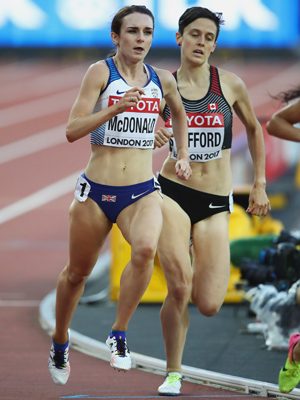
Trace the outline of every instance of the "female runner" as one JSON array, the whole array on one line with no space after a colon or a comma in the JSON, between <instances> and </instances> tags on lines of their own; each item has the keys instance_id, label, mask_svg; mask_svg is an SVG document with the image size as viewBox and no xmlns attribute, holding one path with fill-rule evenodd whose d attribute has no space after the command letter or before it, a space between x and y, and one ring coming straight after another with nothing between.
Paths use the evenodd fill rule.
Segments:
<instances>
[{"instance_id":1,"label":"female runner","mask_svg":"<svg viewBox=\"0 0 300 400\"><path fill-rule=\"evenodd\" d=\"M208 61L209 57L215 50L220 27L223 22L220 14L201 7L193 7L186 10L180 18L176 41L181 48L181 66L174 74L187 116L188 127L189 159L193 174L188 181L179 181L172 172L178 159L179 153L175 142L170 138L170 153L165 161L158 179L164 195L163 212L164 223L158 247L159 258L167 281L168 293L161 309L161 319L167 362L167 375L163 384L158 389L159 395L179 395L182 380L181 362L189 320L188 304L190 297L201 313L207 317L215 315L219 310L226 296L230 273L229 234L229 220L232 209L232 178L230 160L232 133L232 111L233 109L245 127L254 170L254 183L250 193L248 212L262 217L268 214L270 206L265 190L265 156L262 129L255 116L246 87L242 80L232 73L211 66ZM168 105L161 102L161 113L166 125L156 133L157 145L164 144L174 128L173 115ZM193 261L192 270L189 252L190 231L193 235Z\"/></svg>"},{"instance_id":2,"label":"female runner","mask_svg":"<svg viewBox=\"0 0 300 400\"><path fill-rule=\"evenodd\" d=\"M49 362L49 370L54 383L65 384L70 374L68 329L74 312L84 289L84 285L96 262L102 247L114 223L118 225L124 237L131 246L131 259L122 273L116 321L106 342L111 352L111 366L128 371L131 367L130 354L127 347L126 334L128 323L148 285L151 278L158 239L162 228L162 198L159 192L160 186L153 177L152 166L152 151L154 144L154 131L162 97L164 97L174 117L174 133L179 151L178 161L174 163L173 174L180 179L188 179L191 172L188 159L186 117L174 78L168 71L156 69L144 63L144 59L149 51L153 37L154 21L152 13L145 6L129 6L121 9L115 16L111 25L111 37L117 49L116 56L91 65L84 78L77 98L72 108L67 126L66 135L70 143L90 134L91 148L91 156L85 171L78 179L75 191L75 198L70 208L69 225L69 261L58 279L56 302L56 326L53 334Z\"/></svg>"}]
</instances>

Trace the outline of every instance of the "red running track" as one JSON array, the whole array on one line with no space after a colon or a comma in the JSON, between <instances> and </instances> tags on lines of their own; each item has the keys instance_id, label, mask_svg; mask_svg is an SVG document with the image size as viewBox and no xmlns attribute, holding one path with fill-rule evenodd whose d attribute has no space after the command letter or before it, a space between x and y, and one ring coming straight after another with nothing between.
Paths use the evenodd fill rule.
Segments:
<instances>
[{"instance_id":1,"label":"red running track","mask_svg":"<svg viewBox=\"0 0 300 400\"><path fill-rule=\"evenodd\" d=\"M65 387L56 386L51 380L48 372L47 361L50 348L50 338L41 328L38 321L38 303L55 287L57 278L68 258L68 209L72 199L76 173L84 170L90 153L88 137L72 144L67 143L64 132L70 109L76 97L83 76L87 68L87 63L77 64L35 61L17 63L1 62L0 67L0 180L1 184L0 199L0 238L1 260L0 301L0 334L1 352L0 375L0 400L39 399L82 398L154 398L158 387L162 382L162 376L136 370L124 374L115 372L106 362L88 356L71 349L70 357L72 369L71 378ZM223 64L216 62L216 65L237 73L247 84L257 116L271 114L275 108L267 93L275 94L293 84L300 65L284 63L270 66L265 64L234 62ZM233 398L239 399L252 396L184 381L181 397L208 398L212 399ZM162 151L155 154L154 172L159 169L166 152ZM172 70L179 65L165 59L155 65ZM242 125L236 123L234 134L238 135ZM65 178L64 185L59 184Z\"/></svg>"}]
</instances>

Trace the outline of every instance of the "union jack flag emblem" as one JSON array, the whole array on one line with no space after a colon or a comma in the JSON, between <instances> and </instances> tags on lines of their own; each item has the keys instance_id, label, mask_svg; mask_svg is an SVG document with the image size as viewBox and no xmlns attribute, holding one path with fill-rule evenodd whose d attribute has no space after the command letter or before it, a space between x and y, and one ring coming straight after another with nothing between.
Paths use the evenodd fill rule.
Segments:
<instances>
[{"instance_id":1,"label":"union jack flag emblem","mask_svg":"<svg viewBox=\"0 0 300 400\"><path fill-rule=\"evenodd\" d=\"M116 202L116 195L102 195L102 201L115 202Z\"/></svg>"},{"instance_id":2,"label":"union jack flag emblem","mask_svg":"<svg viewBox=\"0 0 300 400\"><path fill-rule=\"evenodd\" d=\"M210 103L212 104L208 104L208 110L217 110L218 108L218 104L216 103Z\"/></svg>"}]
</instances>

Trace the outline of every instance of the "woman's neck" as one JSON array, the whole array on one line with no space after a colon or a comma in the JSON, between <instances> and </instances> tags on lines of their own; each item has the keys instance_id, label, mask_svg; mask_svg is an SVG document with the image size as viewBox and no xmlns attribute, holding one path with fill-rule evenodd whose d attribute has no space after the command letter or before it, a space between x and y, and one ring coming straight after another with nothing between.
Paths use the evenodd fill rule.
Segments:
<instances>
[{"instance_id":1,"label":"woman's neck","mask_svg":"<svg viewBox=\"0 0 300 400\"><path fill-rule=\"evenodd\" d=\"M147 74L145 70L143 60L135 63L122 56L123 55L116 54L113 58L115 65L119 72L123 77L127 77L133 80L144 75L145 74Z\"/></svg>"},{"instance_id":2,"label":"woman's neck","mask_svg":"<svg viewBox=\"0 0 300 400\"><path fill-rule=\"evenodd\" d=\"M192 86L196 86L201 85L205 82L209 81L210 77L210 67L208 63L209 62L206 62L199 66L200 65L190 65L192 64L187 62L183 60L182 59L181 65L177 72L177 76L180 81L188 84Z\"/></svg>"}]
</instances>

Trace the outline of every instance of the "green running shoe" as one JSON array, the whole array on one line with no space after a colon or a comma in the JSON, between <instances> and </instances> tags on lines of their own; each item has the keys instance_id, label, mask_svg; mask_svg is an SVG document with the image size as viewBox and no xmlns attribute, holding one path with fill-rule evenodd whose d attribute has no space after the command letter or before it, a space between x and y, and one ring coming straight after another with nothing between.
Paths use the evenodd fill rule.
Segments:
<instances>
[{"instance_id":1,"label":"green running shoe","mask_svg":"<svg viewBox=\"0 0 300 400\"><path fill-rule=\"evenodd\" d=\"M279 379L278 383L280 392L284 393L288 393L292 391L296 387L300 380L300 362L294 362L292 355L294 347L300 339L300 335L295 333L291 335L289 343L289 352L287 360L284 367L281 370L279 374Z\"/></svg>"}]
</instances>

